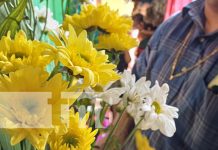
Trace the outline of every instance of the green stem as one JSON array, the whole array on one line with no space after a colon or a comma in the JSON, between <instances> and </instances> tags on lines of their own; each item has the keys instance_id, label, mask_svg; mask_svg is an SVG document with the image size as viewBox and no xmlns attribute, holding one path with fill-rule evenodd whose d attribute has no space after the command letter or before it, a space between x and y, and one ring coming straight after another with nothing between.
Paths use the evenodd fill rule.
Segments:
<instances>
[{"instance_id":1,"label":"green stem","mask_svg":"<svg viewBox=\"0 0 218 150\"><path fill-rule=\"evenodd\" d=\"M65 14L69 14L69 10L70 0L67 0L66 5Z\"/></svg>"},{"instance_id":2,"label":"green stem","mask_svg":"<svg viewBox=\"0 0 218 150\"><path fill-rule=\"evenodd\" d=\"M46 28L47 23L48 11L48 0L46 0L46 14L44 27L41 33L39 40L41 41L43 35Z\"/></svg>"},{"instance_id":3,"label":"green stem","mask_svg":"<svg viewBox=\"0 0 218 150\"><path fill-rule=\"evenodd\" d=\"M94 113L93 110L89 113L91 113L90 116L89 128L90 127L92 127L93 128L95 121L93 118L94 117Z\"/></svg>"},{"instance_id":4,"label":"green stem","mask_svg":"<svg viewBox=\"0 0 218 150\"><path fill-rule=\"evenodd\" d=\"M122 111L118 119L118 120L112 129L107 138L104 146L103 150L106 150L108 147L109 142L114 132L118 126L119 123L123 115L123 114L125 111L127 107L125 107Z\"/></svg>"},{"instance_id":5,"label":"green stem","mask_svg":"<svg viewBox=\"0 0 218 150\"><path fill-rule=\"evenodd\" d=\"M30 2L31 11L32 9L33 21L33 38L32 36L33 39L32 40L36 39L35 38L35 33L37 22L36 18L35 17L35 10L34 9L32 0L30 0L29 4ZM31 22L30 24L32 25ZM30 19L31 19L31 18L30 17Z\"/></svg>"},{"instance_id":6,"label":"green stem","mask_svg":"<svg viewBox=\"0 0 218 150\"><path fill-rule=\"evenodd\" d=\"M24 23L27 29L29 30L30 34L31 40L34 40L33 33L32 22L32 18L34 18L34 17L32 13L31 4L30 5L31 1L30 3L31 0L28 0L27 8L26 8L25 12L26 16L30 17L29 18L24 20ZM29 23L28 21L29 19Z\"/></svg>"},{"instance_id":7,"label":"green stem","mask_svg":"<svg viewBox=\"0 0 218 150\"><path fill-rule=\"evenodd\" d=\"M138 127L144 118L143 116L140 121L139 119L139 121L135 126L131 132L126 139L122 147L123 149L125 147L135 133L138 128Z\"/></svg>"},{"instance_id":8,"label":"green stem","mask_svg":"<svg viewBox=\"0 0 218 150\"><path fill-rule=\"evenodd\" d=\"M105 118L105 115L108 109L109 105L106 103L105 103L101 112L100 117L100 122L103 122Z\"/></svg>"}]
</instances>

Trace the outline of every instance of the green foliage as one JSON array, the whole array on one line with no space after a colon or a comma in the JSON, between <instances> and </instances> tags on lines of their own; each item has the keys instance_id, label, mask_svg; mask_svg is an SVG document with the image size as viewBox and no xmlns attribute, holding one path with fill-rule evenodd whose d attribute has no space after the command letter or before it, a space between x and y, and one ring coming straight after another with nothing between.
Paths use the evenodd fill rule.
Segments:
<instances>
[{"instance_id":1,"label":"green foliage","mask_svg":"<svg viewBox=\"0 0 218 150\"><path fill-rule=\"evenodd\" d=\"M83 1L79 0L67 0L66 5L66 9L65 13L68 14L73 15L71 14L78 13L79 13L81 9L81 4L82 6Z\"/></svg>"},{"instance_id":2,"label":"green foliage","mask_svg":"<svg viewBox=\"0 0 218 150\"><path fill-rule=\"evenodd\" d=\"M11 31L11 35L13 38L16 32L20 27L20 23L24 17L24 12L27 4L27 0L20 0L20 2L16 8L11 12L1 24L0 27L0 37L1 37L7 34L8 31Z\"/></svg>"},{"instance_id":3,"label":"green foliage","mask_svg":"<svg viewBox=\"0 0 218 150\"><path fill-rule=\"evenodd\" d=\"M106 53L107 54L109 58L109 62L113 63L114 64L118 65L118 64L120 60L120 55L121 53L114 50L109 50L111 51L107 50Z\"/></svg>"},{"instance_id":4,"label":"green foliage","mask_svg":"<svg viewBox=\"0 0 218 150\"><path fill-rule=\"evenodd\" d=\"M1 129L0 132L0 141L1 149L6 150L21 150L21 146L22 145L18 144L14 146L11 146L10 142L10 138L8 134L7 134L5 130Z\"/></svg>"}]
</instances>

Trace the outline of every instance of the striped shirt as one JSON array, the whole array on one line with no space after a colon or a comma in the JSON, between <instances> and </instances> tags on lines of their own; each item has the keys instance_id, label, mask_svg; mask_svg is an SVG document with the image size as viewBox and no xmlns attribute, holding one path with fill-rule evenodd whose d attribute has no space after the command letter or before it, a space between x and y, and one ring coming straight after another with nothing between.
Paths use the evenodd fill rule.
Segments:
<instances>
[{"instance_id":1,"label":"striped shirt","mask_svg":"<svg viewBox=\"0 0 218 150\"><path fill-rule=\"evenodd\" d=\"M213 33L207 34L204 31L204 24L205 20L204 11L204 0L197 0L185 7L182 12L175 15L161 25L151 39L147 47L143 52L138 59L134 69L134 72L138 78L142 76L145 76L154 83L156 79L161 84L168 83L170 87L170 91L167 102L169 104L179 108L179 118L175 120L176 124L177 130L174 136L170 138L163 135L158 131L153 132L147 131L146 133L149 137L152 146L158 150L218 150L218 93L211 91L208 87L209 82L218 74L218 53L211 57L204 63L191 71L180 77L170 80L169 79L173 61L174 61L177 53L178 47L183 47L184 51L180 58L175 70L175 73L181 72L182 68L184 67L188 68L192 66L201 58L202 58L218 47L218 31ZM182 41L187 35L191 27L194 27L194 31L188 44L184 45Z\"/></svg>"}]
</instances>

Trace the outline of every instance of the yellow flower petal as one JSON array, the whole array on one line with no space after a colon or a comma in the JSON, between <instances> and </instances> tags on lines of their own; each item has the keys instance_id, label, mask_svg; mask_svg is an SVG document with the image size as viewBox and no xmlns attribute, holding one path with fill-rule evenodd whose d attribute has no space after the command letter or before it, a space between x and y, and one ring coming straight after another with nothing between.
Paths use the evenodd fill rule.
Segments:
<instances>
[{"instance_id":1,"label":"yellow flower petal","mask_svg":"<svg viewBox=\"0 0 218 150\"><path fill-rule=\"evenodd\" d=\"M136 144L137 150L154 150L154 148L153 148L149 145L149 141L148 141L147 137L143 136L140 130L137 130L135 134L136 142Z\"/></svg>"},{"instance_id":2,"label":"yellow flower petal","mask_svg":"<svg viewBox=\"0 0 218 150\"><path fill-rule=\"evenodd\" d=\"M20 131L22 130L17 129L16 132L18 132L14 134L11 138L11 145L15 145L19 143L24 139L25 139L26 135L25 132Z\"/></svg>"},{"instance_id":3,"label":"yellow flower petal","mask_svg":"<svg viewBox=\"0 0 218 150\"><path fill-rule=\"evenodd\" d=\"M103 49L112 50L123 51L130 50L132 48L137 46L138 45L138 41L137 43L136 39L132 38L130 35L126 34L118 34L112 33L114 34L106 35L100 35L98 39L99 42L96 46L97 49Z\"/></svg>"}]
</instances>

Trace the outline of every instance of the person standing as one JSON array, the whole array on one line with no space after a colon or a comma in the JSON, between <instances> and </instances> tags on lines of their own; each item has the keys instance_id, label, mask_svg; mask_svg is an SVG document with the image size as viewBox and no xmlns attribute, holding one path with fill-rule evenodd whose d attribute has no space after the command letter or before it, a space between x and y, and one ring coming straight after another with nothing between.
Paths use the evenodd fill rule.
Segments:
<instances>
[{"instance_id":1,"label":"person standing","mask_svg":"<svg viewBox=\"0 0 218 150\"><path fill-rule=\"evenodd\" d=\"M167 103L179 108L179 117L176 121L177 130L173 137L170 138L166 137L159 132L146 132L150 140L152 146L157 150L218 150L218 93L211 88L208 87L209 83L218 75L218 0L196 0L184 8L182 12L175 15L166 21L156 30L147 47L140 56L137 61L134 72L138 78L145 76L153 83L158 80L160 84L169 83L170 91L168 98Z\"/></svg>"}]
</instances>

